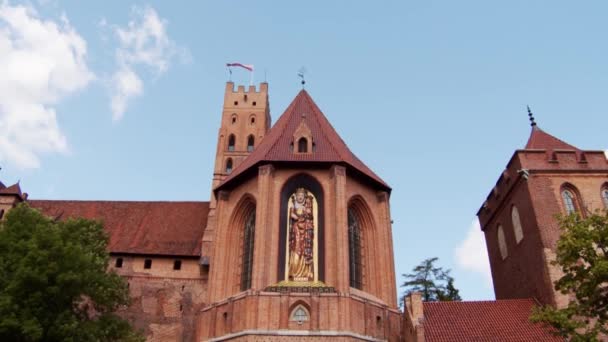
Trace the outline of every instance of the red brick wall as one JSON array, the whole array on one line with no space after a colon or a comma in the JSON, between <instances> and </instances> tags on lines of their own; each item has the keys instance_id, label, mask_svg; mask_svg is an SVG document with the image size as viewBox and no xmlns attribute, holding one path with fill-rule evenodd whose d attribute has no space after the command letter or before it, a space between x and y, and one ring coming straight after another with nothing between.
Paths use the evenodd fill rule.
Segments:
<instances>
[{"instance_id":1,"label":"red brick wall","mask_svg":"<svg viewBox=\"0 0 608 342\"><path fill-rule=\"evenodd\" d=\"M145 257L113 255L110 269L124 277L128 282L132 302L130 306L121 312L123 316L129 319L137 329L143 330L148 341L193 341L196 323L195 317L204 305L203 299L207 288L206 280L207 274L201 274L201 269L196 259L182 259L182 265L181 270L173 270L174 258L150 257L152 264L151 269L143 269ZM118 257L123 258L123 268L115 268L115 261Z\"/></svg>"},{"instance_id":2,"label":"red brick wall","mask_svg":"<svg viewBox=\"0 0 608 342\"><path fill-rule=\"evenodd\" d=\"M308 333L320 335L325 334L342 334L349 338L356 336L393 341L400 341L401 325L401 316L399 311L354 295L295 293L283 294L268 292L246 291L224 301L216 303L202 310L198 318L197 340L207 340L213 338L253 331L258 334L266 334L270 336L278 334L289 334L289 329L296 334ZM300 303L309 309L310 320L301 324L289 320L292 310ZM280 339L284 337L275 337Z\"/></svg>"}]
</instances>

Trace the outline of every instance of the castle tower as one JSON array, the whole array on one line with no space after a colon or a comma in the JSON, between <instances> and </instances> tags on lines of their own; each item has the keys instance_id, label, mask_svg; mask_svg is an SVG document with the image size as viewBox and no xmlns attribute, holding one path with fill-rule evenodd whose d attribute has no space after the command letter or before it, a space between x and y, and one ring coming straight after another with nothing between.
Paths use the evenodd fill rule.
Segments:
<instances>
[{"instance_id":1,"label":"castle tower","mask_svg":"<svg viewBox=\"0 0 608 342\"><path fill-rule=\"evenodd\" d=\"M3 219L6 214L19 203L27 199L27 194L22 192L19 183L16 183L12 185L7 187L0 181L0 220Z\"/></svg>"},{"instance_id":2,"label":"castle tower","mask_svg":"<svg viewBox=\"0 0 608 342\"><path fill-rule=\"evenodd\" d=\"M555 252L560 233L556 214L568 214L575 211L584 216L596 209L608 208L608 162L603 151L587 151L581 150L547 133L538 127L530 113L532 128L530 136L524 149L516 150L484 203L477 213L486 242L491 268L496 299L534 298L545 304L560 306L567 304L567 298L555 291L553 283L561 277L560 270L550 262L555 259Z\"/></svg>"},{"instance_id":3,"label":"castle tower","mask_svg":"<svg viewBox=\"0 0 608 342\"><path fill-rule=\"evenodd\" d=\"M269 107L268 88L268 83L261 83L257 92L254 85L246 89L240 84L235 92L234 82L227 82L225 90L221 122L218 134L212 189L213 189L242 162L242 160L250 154L260 142L270 128L271 120Z\"/></svg>"},{"instance_id":4,"label":"castle tower","mask_svg":"<svg viewBox=\"0 0 608 342\"><path fill-rule=\"evenodd\" d=\"M213 249L213 242L216 224L216 209L217 199L213 190L258 146L270 128L271 121L267 83L260 83L258 90L252 85L247 88L240 84L235 91L233 82L226 83L220 127L218 133L216 152L212 182L212 192L210 198L208 218L202 243L202 266L209 267L209 259Z\"/></svg>"}]
</instances>

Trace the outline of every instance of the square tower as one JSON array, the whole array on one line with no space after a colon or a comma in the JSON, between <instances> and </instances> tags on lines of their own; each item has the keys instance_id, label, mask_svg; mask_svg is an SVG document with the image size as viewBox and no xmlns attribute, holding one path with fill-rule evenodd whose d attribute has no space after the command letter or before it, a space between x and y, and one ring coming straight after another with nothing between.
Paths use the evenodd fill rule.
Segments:
<instances>
[{"instance_id":1,"label":"square tower","mask_svg":"<svg viewBox=\"0 0 608 342\"><path fill-rule=\"evenodd\" d=\"M544 304L559 306L567 304L567 298L554 290L554 282L561 277L560 268L551 264L555 257L560 231L556 216L569 214L575 211L584 216L597 209L608 208L608 162L603 151L587 151L581 150L543 131L532 120L532 132L524 149L516 150L477 214L486 241L496 299L535 298Z\"/></svg>"}]
</instances>

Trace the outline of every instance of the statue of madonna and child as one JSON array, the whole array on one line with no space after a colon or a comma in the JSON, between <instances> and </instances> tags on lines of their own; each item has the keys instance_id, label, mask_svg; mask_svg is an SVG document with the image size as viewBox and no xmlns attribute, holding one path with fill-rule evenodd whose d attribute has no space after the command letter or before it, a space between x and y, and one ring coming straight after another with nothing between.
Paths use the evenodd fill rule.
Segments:
<instances>
[{"instance_id":1,"label":"statue of madonna and child","mask_svg":"<svg viewBox=\"0 0 608 342\"><path fill-rule=\"evenodd\" d=\"M315 280L314 274L315 272L314 265L314 240L315 222L313 206L315 199L305 188L298 188L291 198L292 203L289 207L289 244L288 267L288 280L298 282L310 282Z\"/></svg>"}]
</instances>

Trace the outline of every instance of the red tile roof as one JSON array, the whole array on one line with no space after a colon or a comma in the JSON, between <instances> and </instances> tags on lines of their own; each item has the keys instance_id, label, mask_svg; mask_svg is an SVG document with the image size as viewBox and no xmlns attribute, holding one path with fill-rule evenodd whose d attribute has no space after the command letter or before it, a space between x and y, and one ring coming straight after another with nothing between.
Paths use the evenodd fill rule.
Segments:
<instances>
[{"instance_id":1,"label":"red tile roof","mask_svg":"<svg viewBox=\"0 0 608 342\"><path fill-rule=\"evenodd\" d=\"M552 334L549 327L545 325L532 323L528 320L532 309L536 304L532 299L515 299L511 300L447 302L423 302L424 324L424 334L426 342L485 341L564 341Z\"/></svg>"},{"instance_id":2,"label":"red tile roof","mask_svg":"<svg viewBox=\"0 0 608 342\"><path fill-rule=\"evenodd\" d=\"M279 119L252 153L235 168L232 172L216 189L220 189L234 180L250 169L264 162L315 162L344 164L351 169L363 175L384 189L391 191L390 187L378 176L353 154L306 91L301 90ZM316 150L311 153L293 153L290 147L293 141L293 134L303 121L311 131Z\"/></svg>"},{"instance_id":3,"label":"red tile roof","mask_svg":"<svg viewBox=\"0 0 608 342\"><path fill-rule=\"evenodd\" d=\"M74 218L78 217L102 220L105 228L109 235L109 241L108 250L113 253L147 254L181 256L200 256L202 236L205 228L209 209L209 202L162 202L86 201L41 200L29 200L30 206L39 209L43 214L59 219Z\"/></svg>"},{"instance_id":4,"label":"red tile roof","mask_svg":"<svg viewBox=\"0 0 608 342\"><path fill-rule=\"evenodd\" d=\"M8 187L0 188L0 195L13 195L17 196L23 200L23 196L19 183L16 183Z\"/></svg>"},{"instance_id":5,"label":"red tile roof","mask_svg":"<svg viewBox=\"0 0 608 342\"><path fill-rule=\"evenodd\" d=\"M545 132L537 126L533 126L531 134L525 147L525 149L543 149L548 151L555 150L573 150L579 152L581 151L579 149L549 134Z\"/></svg>"}]
</instances>

